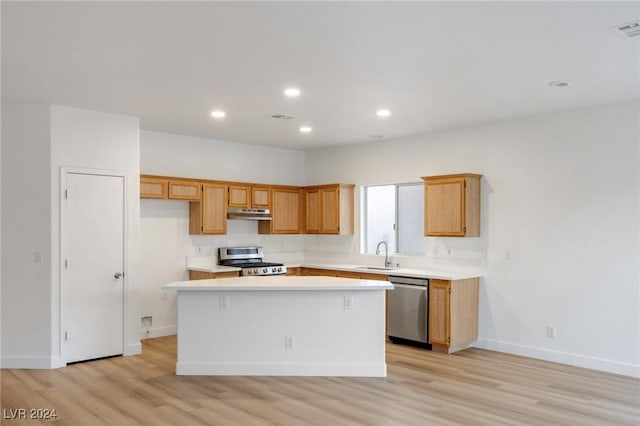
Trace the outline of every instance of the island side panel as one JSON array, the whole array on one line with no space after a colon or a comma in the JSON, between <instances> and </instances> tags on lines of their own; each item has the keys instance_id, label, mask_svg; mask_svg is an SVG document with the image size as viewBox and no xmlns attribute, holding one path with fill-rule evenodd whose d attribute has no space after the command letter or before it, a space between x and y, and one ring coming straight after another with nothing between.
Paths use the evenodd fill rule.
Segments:
<instances>
[{"instance_id":1,"label":"island side panel","mask_svg":"<svg viewBox=\"0 0 640 426\"><path fill-rule=\"evenodd\" d=\"M175 372L180 375L286 375L309 376L357 376L386 377L384 314L384 290L266 291L178 291L178 358ZM352 303L345 302L345 297L351 298Z\"/></svg>"}]
</instances>

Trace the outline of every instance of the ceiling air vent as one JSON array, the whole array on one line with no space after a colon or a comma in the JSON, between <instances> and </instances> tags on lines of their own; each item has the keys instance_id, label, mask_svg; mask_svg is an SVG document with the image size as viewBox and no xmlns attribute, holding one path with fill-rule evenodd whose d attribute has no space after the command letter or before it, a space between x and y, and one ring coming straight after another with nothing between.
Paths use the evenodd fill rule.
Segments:
<instances>
[{"instance_id":1,"label":"ceiling air vent","mask_svg":"<svg viewBox=\"0 0 640 426\"><path fill-rule=\"evenodd\" d=\"M284 114L275 114L270 116L273 117L271 118L286 120L295 119L295 117L290 115Z\"/></svg>"},{"instance_id":2,"label":"ceiling air vent","mask_svg":"<svg viewBox=\"0 0 640 426\"><path fill-rule=\"evenodd\" d=\"M640 35L640 21L635 21L616 26L610 29L625 38L630 38L635 37Z\"/></svg>"}]
</instances>

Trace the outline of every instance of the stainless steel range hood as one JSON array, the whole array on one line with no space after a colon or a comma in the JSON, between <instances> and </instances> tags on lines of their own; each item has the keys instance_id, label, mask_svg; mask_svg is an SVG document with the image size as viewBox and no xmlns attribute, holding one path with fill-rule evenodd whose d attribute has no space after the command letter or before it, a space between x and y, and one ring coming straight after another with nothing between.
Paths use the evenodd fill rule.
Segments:
<instances>
[{"instance_id":1,"label":"stainless steel range hood","mask_svg":"<svg viewBox=\"0 0 640 426\"><path fill-rule=\"evenodd\" d=\"M227 210L227 218L230 219L255 220L272 220L271 215L269 209L245 208L231 208Z\"/></svg>"}]
</instances>

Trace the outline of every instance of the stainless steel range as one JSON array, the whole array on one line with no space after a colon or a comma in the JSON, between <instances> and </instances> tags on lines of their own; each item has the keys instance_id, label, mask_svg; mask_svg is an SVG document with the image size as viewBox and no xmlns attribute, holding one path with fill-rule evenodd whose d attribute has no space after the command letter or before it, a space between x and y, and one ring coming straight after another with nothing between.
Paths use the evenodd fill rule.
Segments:
<instances>
[{"instance_id":1,"label":"stainless steel range","mask_svg":"<svg viewBox=\"0 0 640 426\"><path fill-rule=\"evenodd\" d=\"M219 265L238 267L242 268L240 275L243 276L282 275L286 274L286 267L281 263L269 263L263 261L263 254L262 247L254 246L248 247L231 247L219 248L218 253Z\"/></svg>"}]
</instances>

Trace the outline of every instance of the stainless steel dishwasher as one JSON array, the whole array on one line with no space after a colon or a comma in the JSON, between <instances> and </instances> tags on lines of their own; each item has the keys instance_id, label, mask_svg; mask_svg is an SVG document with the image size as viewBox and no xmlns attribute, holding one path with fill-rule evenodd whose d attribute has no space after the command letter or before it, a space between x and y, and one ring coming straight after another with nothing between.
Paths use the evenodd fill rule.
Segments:
<instances>
[{"instance_id":1,"label":"stainless steel dishwasher","mask_svg":"<svg viewBox=\"0 0 640 426\"><path fill-rule=\"evenodd\" d=\"M388 280L394 285L394 290L388 293L388 333L389 339L393 342L401 340L416 342L427 345L428 343L428 309L429 283L428 279L397 276L389 276Z\"/></svg>"}]
</instances>

